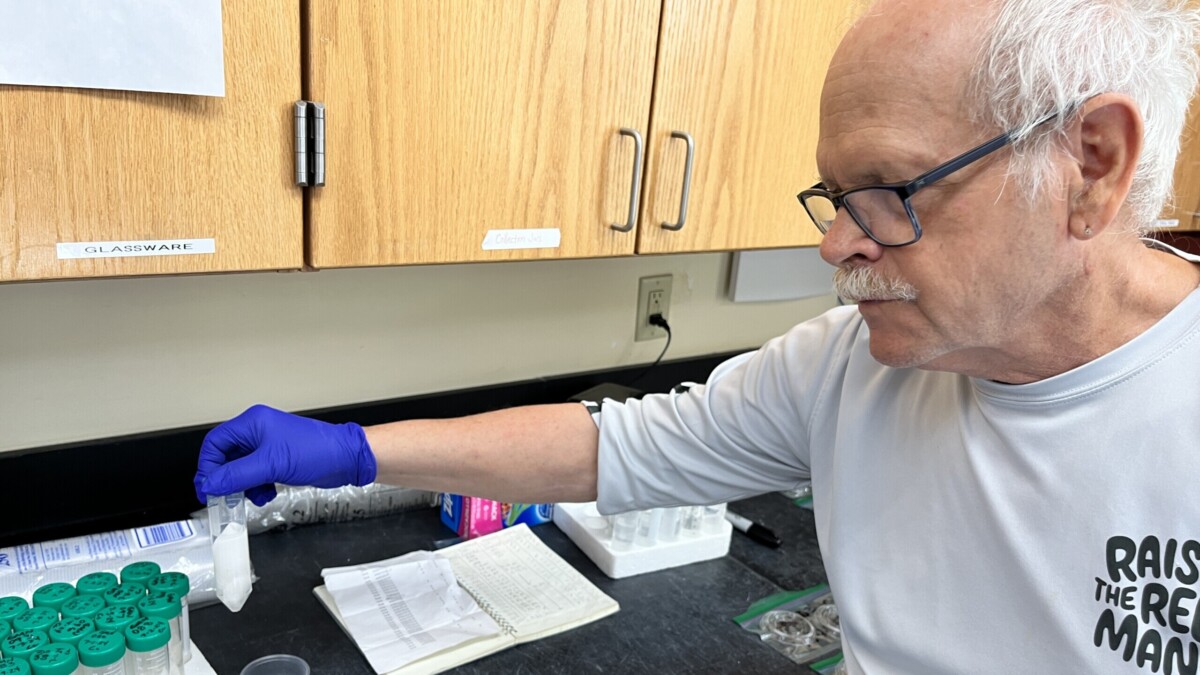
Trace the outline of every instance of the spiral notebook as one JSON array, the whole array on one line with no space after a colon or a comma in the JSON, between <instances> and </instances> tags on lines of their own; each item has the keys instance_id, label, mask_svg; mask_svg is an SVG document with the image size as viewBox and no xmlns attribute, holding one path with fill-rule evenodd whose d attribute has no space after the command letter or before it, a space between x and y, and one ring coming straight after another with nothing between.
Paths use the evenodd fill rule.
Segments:
<instances>
[{"instance_id":1,"label":"spiral notebook","mask_svg":"<svg viewBox=\"0 0 1200 675\"><path fill-rule=\"evenodd\" d=\"M464 642L390 671L388 675L411 675L442 672L525 642L537 640L581 626L617 612L619 605L551 550L524 524L437 551L449 560L459 584L500 627L499 633ZM346 626L329 591L323 585L313 589L316 596L344 630Z\"/></svg>"}]
</instances>

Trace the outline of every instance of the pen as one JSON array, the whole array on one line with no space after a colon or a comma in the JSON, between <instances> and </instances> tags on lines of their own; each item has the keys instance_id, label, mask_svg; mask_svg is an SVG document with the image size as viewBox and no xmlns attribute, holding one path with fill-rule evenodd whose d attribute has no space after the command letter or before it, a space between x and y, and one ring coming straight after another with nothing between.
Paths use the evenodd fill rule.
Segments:
<instances>
[{"instance_id":1,"label":"pen","mask_svg":"<svg viewBox=\"0 0 1200 675\"><path fill-rule=\"evenodd\" d=\"M726 510L725 517L734 527L759 543L772 548L777 548L781 545L781 541L771 530L744 517Z\"/></svg>"}]
</instances>

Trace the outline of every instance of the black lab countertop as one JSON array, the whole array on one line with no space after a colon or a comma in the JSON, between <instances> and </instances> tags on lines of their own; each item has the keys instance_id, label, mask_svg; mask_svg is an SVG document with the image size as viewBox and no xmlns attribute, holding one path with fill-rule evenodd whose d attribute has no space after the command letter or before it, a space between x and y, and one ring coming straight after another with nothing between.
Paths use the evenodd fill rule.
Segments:
<instances>
[{"instance_id":1,"label":"black lab countertop","mask_svg":"<svg viewBox=\"0 0 1200 675\"><path fill-rule=\"evenodd\" d=\"M767 549L735 531L729 554L724 558L618 580L609 579L552 523L532 529L552 549L621 605L618 614L555 636L517 646L456 669L455 673L797 673L801 669L731 621L754 601L782 590L799 590L825 581L812 512L796 507L782 495L770 494L730 504L731 510L772 528L784 542L780 549ZM218 605L191 611L192 637L219 675L237 675L247 662L270 653L291 653L306 659L315 675L372 675L371 667L310 591L321 583L320 570L329 567L366 563L432 547L433 543L453 535L440 522L436 508L347 523L313 525L251 537L251 553L258 580L244 609L235 615Z\"/></svg>"}]
</instances>

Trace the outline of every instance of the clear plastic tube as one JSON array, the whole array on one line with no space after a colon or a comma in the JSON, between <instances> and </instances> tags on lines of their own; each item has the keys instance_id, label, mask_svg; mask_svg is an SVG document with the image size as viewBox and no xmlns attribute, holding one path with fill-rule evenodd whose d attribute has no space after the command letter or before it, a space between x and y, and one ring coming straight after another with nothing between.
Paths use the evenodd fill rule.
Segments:
<instances>
[{"instance_id":1,"label":"clear plastic tube","mask_svg":"<svg viewBox=\"0 0 1200 675\"><path fill-rule=\"evenodd\" d=\"M659 536L659 541L674 541L679 537L682 523L681 516L681 507L667 508L661 510L661 514Z\"/></svg>"},{"instance_id":2,"label":"clear plastic tube","mask_svg":"<svg viewBox=\"0 0 1200 675\"><path fill-rule=\"evenodd\" d=\"M215 578L218 599L232 612L240 611L252 591L252 582L246 523L246 510L244 494L237 493L221 497L210 495L208 505L210 533L213 539L213 554Z\"/></svg>"},{"instance_id":3,"label":"clear plastic tube","mask_svg":"<svg viewBox=\"0 0 1200 675\"><path fill-rule=\"evenodd\" d=\"M168 646L164 646L154 650L145 652L130 651L127 655L129 663L128 675L170 675L170 658Z\"/></svg>"},{"instance_id":4,"label":"clear plastic tube","mask_svg":"<svg viewBox=\"0 0 1200 675\"><path fill-rule=\"evenodd\" d=\"M180 596L181 605L180 626L179 624L182 646L182 661L186 664L191 658L190 622L189 615L189 606L186 592Z\"/></svg>"},{"instance_id":5,"label":"clear plastic tube","mask_svg":"<svg viewBox=\"0 0 1200 675\"><path fill-rule=\"evenodd\" d=\"M683 507L682 526L683 533L688 536L697 536L702 532L704 506L690 506L688 507Z\"/></svg>"},{"instance_id":6,"label":"clear plastic tube","mask_svg":"<svg viewBox=\"0 0 1200 675\"><path fill-rule=\"evenodd\" d=\"M109 665L95 668L81 665L78 671L79 675L127 675L127 671L125 667L125 659L123 658Z\"/></svg>"},{"instance_id":7,"label":"clear plastic tube","mask_svg":"<svg viewBox=\"0 0 1200 675\"><path fill-rule=\"evenodd\" d=\"M726 509L726 504L723 503L715 505L707 506L703 507L703 530L705 534L718 534L723 530L724 516Z\"/></svg>"},{"instance_id":8,"label":"clear plastic tube","mask_svg":"<svg viewBox=\"0 0 1200 675\"><path fill-rule=\"evenodd\" d=\"M181 619L179 616L168 620L171 632L170 642L168 644L168 651L170 659L170 671L171 675L184 675L184 664L182 644Z\"/></svg>"},{"instance_id":9,"label":"clear plastic tube","mask_svg":"<svg viewBox=\"0 0 1200 675\"><path fill-rule=\"evenodd\" d=\"M617 514L613 518L613 546L614 550L627 550L631 548L636 536L638 526L639 512L634 511Z\"/></svg>"},{"instance_id":10,"label":"clear plastic tube","mask_svg":"<svg viewBox=\"0 0 1200 675\"><path fill-rule=\"evenodd\" d=\"M661 520L661 509L651 509L640 512L639 517L635 543L642 546L652 546L658 541L659 531Z\"/></svg>"}]
</instances>

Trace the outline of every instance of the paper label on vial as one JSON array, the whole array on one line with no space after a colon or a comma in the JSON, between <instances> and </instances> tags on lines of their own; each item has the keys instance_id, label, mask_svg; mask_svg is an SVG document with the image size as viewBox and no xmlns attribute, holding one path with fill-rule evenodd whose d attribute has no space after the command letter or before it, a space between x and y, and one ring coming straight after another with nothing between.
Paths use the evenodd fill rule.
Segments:
<instances>
[{"instance_id":1,"label":"paper label on vial","mask_svg":"<svg viewBox=\"0 0 1200 675\"><path fill-rule=\"evenodd\" d=\"M215 250L215 238L201 239L145 240L56 243L57 258L61 260L72 259L161 256L214 254Z\"/></svg>"},{"instance_id":2,"label":"paper label on vial","mask_svg":"<svg viewBox=\"0 0 1200 675\"><path fill-rule=\"evenodd\" d=\"M482 250L544 249L549 248L559 248L561 243L561 230L557 228L542 228L540 229L513 229L489 230L482 243Z\"/></svg>"}]
</instances>

